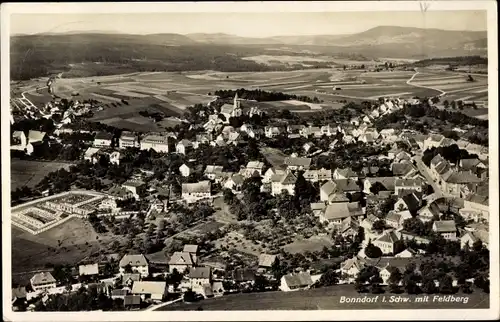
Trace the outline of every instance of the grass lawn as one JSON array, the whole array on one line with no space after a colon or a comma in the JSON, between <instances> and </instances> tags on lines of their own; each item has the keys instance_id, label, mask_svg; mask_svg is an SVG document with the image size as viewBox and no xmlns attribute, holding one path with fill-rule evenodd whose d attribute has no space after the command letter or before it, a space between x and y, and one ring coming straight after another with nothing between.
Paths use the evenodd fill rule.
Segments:
<instances>
[{"instance_id":1,"label":"grass lawn","mask_svg":"<svg viewBox=\"0 0 500 322\"><path fill-rule=\"evenodd\" d=\"M31 235L30 233L24 232L14 227L12 229L12 267L13 273L20 273L33 270L43 269L46 263L59 264L69 264L73 265L92 254L101 250L106 250L111 241L123 238L109 234L97 234L89 223L82 219L74 218L62 224L37 235ZM58 240L62 242L58 247Z\"/></svg>"},{"instance_id":2,"label":"grass lawn","mask_svg":"<svg viewBox=\"0 0 500 322\"><path fill-rule=\"evenodd\" d=\"M384 294L380 295L375 303L340 303L341 296L363 298L365 294L360 294L355 291L353 285L338 285L336 286L290 292L272 292L226 295L220 298L214 298L201 301L197 303L187 304L181 302L165 306L159 309L161 311L185 311L202 309L207 311L228 310L348 310L371 309L413 309L418 308L423 309L480 308L484 309L489 307L489 295L477 290L473 293L468 295L462 294L457 294L454 296L466 296L469 298L467 303L445 303L433 302L433 295L429 295L430 301L423 303L414 303L416 295L399 295L402 297L411 299L408 303L389 303L391 296L399 296L392 294ZM378 295L366 294L369 297L375 297ZM386 302L383 302L384 295Z\"/></svg>"},{"instance_id":3,"label":"grass lawn","mask_svg":"<svg viewBox=\"0 0 500 322\"><path fill-rule=\"evenodd\" d=\"M308 239L297 240L292 243L285 246L284 247L285 250L290 253L303 253L307 251L313 252L316 251L321 251L325 247L331 247L333 243L329 237L314 236Z\"/></svg>"},{"instance_id":4,"label":"grass lawn","mask_svg":"<svg viewBox=\"0 0 500 322\"><path fill-rule=\"evenodd\" d=\"M71 163L53 162L46 162L25 160L15 159L11 159L11 189L14 190L25 185L29 187L33 187L37 184L49 173L57 170L61 168L65 168L67 169L72 165Z\"/></svg>"},{"instance_id":5,"label":"grass lawn","mask_svg":"<svg viewBox=\"0 0 500 322\"><path fill-rule=\"evenodd\" d=\"M277 149L266 147L262 147L264 148L260 148L260 152L263 154L266 159L273 167L276 166L282 165L284 163L284 159L288 156L279 150Z\"/></svg>"}]
</instances>

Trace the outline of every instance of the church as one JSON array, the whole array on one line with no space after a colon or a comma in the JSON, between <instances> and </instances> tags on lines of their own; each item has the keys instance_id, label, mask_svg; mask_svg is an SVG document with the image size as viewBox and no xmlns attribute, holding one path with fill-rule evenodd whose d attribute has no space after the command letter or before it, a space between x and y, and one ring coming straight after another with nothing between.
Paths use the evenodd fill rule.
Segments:
<instances>
[{"instance_id":1,"label":"church","mask_svg":"<svg viewBox=\"0 0 500 322\"><path fill-rule=\"evenodd\" d=\"M229 118L233 117L237 117L241 116L242 112L241 106L241 102L236 92L233 102L233 105L228 104L224 104L221 108L221 114L224 115L225 119L225 123L229 123Z\"/></svg>"}]
</instances>

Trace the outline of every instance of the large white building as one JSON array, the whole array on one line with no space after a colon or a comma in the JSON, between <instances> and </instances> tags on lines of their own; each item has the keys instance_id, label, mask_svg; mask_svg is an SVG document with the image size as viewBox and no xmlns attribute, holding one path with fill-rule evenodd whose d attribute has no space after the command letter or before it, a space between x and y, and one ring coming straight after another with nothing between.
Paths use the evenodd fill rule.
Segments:
<instances>
[{"instance_id":1,"label":"large white building","mask_svg":"<svg viewBox=\"0 0 500 322\"><path fill-rule=\"evenodd\" d=\"M152 149L157 152L164 153L168 153L169 149L168 136L150 134L143 138L140 143L140 149L143 150L148 150Z\"/></svg>"}]
</instances>

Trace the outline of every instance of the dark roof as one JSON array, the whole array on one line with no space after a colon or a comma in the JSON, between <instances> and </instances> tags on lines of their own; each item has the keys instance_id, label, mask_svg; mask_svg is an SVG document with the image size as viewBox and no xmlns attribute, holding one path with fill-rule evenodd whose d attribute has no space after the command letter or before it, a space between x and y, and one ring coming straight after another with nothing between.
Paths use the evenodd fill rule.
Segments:
<instances>
[{"instance_id":1,"label":"dark roof","mask_svg":"<svg viewBox=\"0 0 500 322\"><path fill-rule=\"evenodd\" d=\"M26 298L27 294L26 288L24 287L17 287L12 289L12 298L16 298L21 299Z\"/></svg>"},{"instance_id":2,"label":"dark roof","mask_svg":"<svg viewBox=\"0 0 500 322\"><path fill-rule=\"evenodd\" d=\"M310 273L304 272L299 272L301 273L293 274L288 274L284 276L283 277L288 287L303 287L308 286L313 284Z\"/></svg>"},{"instance_id":3,"label":"dark roof","mask_svg":"<svg viewBox=\"0 0 500 322\"><path fill-rule=\"evenodd\" d=\"M124 304L125 306L132 305L140 305L141 303L141 299L140 295L126 295L124 298Z\"/></svg>"},{"instance_id":4,"label":"dark roof","mask_svg":"<svg viewBox=\"0 0 500 322\"><path fill-rule=\"evenodd\" d=\"M338 191L347 192L355 191L359 191L361 190L356 180L350 179L338 179L333 182L336 184Z\"/></svg>"},{"instance_id":5,"label":"dark roof","mask_svg":"<svg viewBox=\"0 0 500 322\"><path fill-rule=\"evenodd\" d=\"M378 183L382 185L385 189L385 191L394 191L395 189L395 177L374 177L372 178L366 178L365 180L369 181L372 184L370 185L375 185L373 184Z\"/></svg>"},{"instance_id":6,"label":"dark roof","mask_svg":"<svg viewBox=\"0 0 500 322\"><path fill-rule=\"evenodd\" d=\"M191 267L189 271L189 278L210 278L211 276L211 271L210 267Z\"/></svg>"},{"instance_id":7,"label":"dark roof","mask_svg":"<svg viewBox=\"0 0 500 322\"><path fill-rule=\"evenodd\" d=\"M409 211L412 213L416 212L420 207L420 200L418 196L414 193L410 193L412 194L408 194L402 197L403 200L407 206Z\"/></svg>"},{"instance_id":8,"label":"dark roof","mask_svg":"<svg viewBox=\"0 0 500 322\"><path fill-rule=\"evenodd\" d=\"M113 138L113 134L105 132L99 132L95 135L94 139L98 139L105 140L103 139L110 140Z\"/></svg>"}]
</instances>

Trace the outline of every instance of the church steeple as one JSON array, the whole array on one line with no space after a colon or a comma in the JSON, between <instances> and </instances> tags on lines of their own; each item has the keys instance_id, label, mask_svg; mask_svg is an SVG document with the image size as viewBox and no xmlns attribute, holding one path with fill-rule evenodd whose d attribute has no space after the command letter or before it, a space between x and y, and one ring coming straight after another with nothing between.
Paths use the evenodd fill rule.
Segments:
<instances>
[{"instance_id":1,"label":"church steeple","mask_svg":"<svg viewBox=\"0 0 500 322\"><path fill-rule=\"evenodd\" d=\"M233 105L235 109L238 108L240 108L240 102L238 96L238 95L236 92L235 95Z\"/></svg>"}]
</instances>

